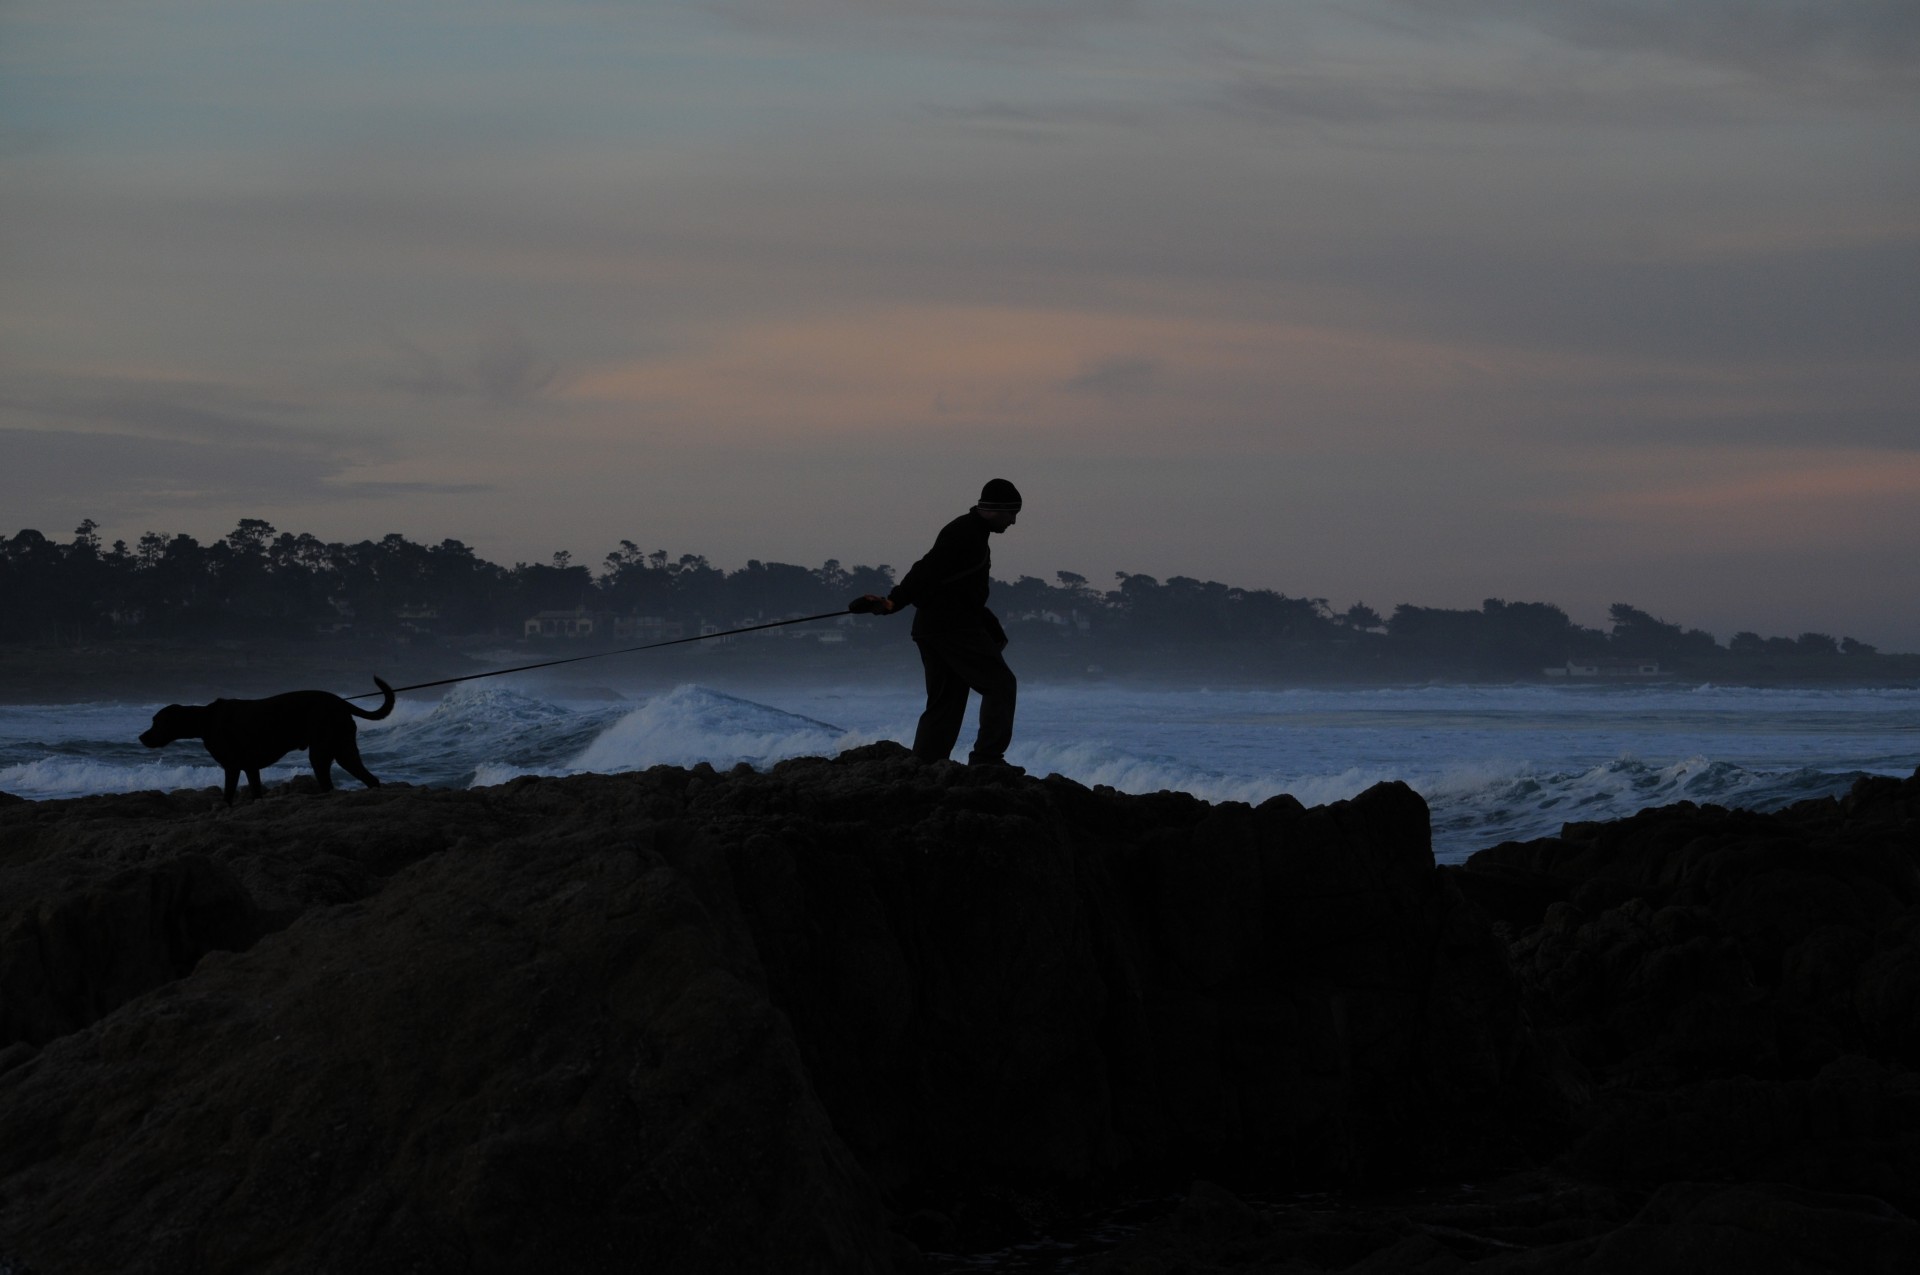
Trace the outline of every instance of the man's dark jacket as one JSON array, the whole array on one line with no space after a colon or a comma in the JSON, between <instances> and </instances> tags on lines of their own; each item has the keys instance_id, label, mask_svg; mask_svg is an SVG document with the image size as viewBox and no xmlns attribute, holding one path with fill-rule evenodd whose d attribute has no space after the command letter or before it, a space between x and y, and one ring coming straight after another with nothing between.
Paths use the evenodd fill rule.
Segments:
<instances>
[{"instance_id":1,"label":"man's dark jacket","mask_svg":"<svg viewBox=\"0 0 1920 1275\"><path fill-rule=\"evenodd\" d=\"M944 526L931 549L914 565L888 596L896 606L914 605L916 609L912 630L913 637L986 633L993 641L1004 644L1006 637L997 619L985 605L990 588L989 524L970 511Z\"/></svg>"}]
</instances>

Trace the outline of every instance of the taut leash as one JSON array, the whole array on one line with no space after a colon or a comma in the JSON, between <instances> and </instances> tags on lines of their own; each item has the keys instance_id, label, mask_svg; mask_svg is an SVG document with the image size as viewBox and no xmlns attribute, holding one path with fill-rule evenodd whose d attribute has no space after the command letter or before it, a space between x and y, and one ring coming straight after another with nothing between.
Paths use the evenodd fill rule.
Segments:
<instances>
[{"instance_id":1,"label":"taut leash","mask_svg":"<svg viewBox=\"0 0 1920 1275\"><path fill-rule=\"evenodd\" d=\"M843 610L737 628L725 631L582 655L484 672L395 688L394 694L449 685L489 677L556 666L587 660L742 634L767 629L831 618L851 613L851 607ZM374 692L345 698L352 700L382 698L384 693Z\"/></svg>"}]
</instances>

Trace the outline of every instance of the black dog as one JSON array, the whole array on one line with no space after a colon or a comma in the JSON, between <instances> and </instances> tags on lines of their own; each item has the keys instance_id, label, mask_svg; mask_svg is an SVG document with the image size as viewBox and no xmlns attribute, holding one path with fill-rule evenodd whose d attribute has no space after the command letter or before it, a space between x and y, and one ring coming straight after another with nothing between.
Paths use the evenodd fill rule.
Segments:
<instances>
[{"instance_id":1,"label":"black dog","mask_svg":"<svg viewBox=\"0 0 1920 1275\"><path fill-rule=\"evenodd\" d=\"M232 806L240 773L245 772L252 797L263 795L259 771L297 749L306 749L321 791L332 790L331 767L335 761L370 788L381 782L365 768L357 749L355 717L377 720L387 717L395 705L395 692L379 677L373 678L385 697L377 711L360 708L329 692L308 689L257 700L219 699L208 705L169 705L155 714L150 729L138 736L142 744L154 749L184 738L201 738L209 754L225 769L225 801Z\"/></svg>"}]
</instances>

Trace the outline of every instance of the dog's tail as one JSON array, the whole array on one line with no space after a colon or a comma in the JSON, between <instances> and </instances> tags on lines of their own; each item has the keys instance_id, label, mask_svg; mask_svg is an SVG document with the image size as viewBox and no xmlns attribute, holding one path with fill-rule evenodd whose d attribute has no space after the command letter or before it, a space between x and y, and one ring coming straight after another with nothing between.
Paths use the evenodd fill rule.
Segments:
<instances>
[{"instance_id":1,"label":"dog's tail","mask_svg":"<svg viewBox=\"0 0 1920 1275\"><path fill-rule=\"evenodd\" d=\"M395 691L385 681L376 676L372 679L384 694L383 704L377 709L368 710L349 703L348 707L352 713L359 717L371 720L378 720L387 717L393 709L396 701Z\"/></svg>"}]
</instances>

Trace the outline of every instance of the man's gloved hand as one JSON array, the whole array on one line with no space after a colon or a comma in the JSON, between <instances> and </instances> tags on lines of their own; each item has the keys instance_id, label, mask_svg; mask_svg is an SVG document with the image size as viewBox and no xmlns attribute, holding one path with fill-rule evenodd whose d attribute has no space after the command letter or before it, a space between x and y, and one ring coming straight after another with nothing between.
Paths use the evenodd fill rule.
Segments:
<instances>
[{"instance_id":1,"label":"man's gloved hand","mask_svg":"<svg viewBox=\"0 0 1920 1275\"><path fill-rule=\"evenodd\" d=\"M889 599L879 595L867 594L852 601L847 608L851 613L885 615L891 614L897 608Z\"/></svg>"}]
</instances>

